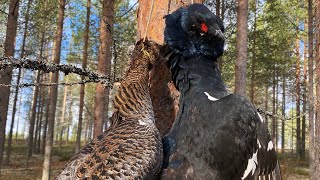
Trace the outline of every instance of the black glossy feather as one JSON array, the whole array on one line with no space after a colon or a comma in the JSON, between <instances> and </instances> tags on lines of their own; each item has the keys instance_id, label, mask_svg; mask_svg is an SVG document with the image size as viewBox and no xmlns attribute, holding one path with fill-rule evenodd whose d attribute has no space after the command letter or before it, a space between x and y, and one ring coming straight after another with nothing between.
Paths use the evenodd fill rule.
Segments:
<instances>
[{"instance_id":1,"label":"black glossy feather","mask_svg":"<svg viewBox=\"0 0 320 180\"><path fill-rule=\"evenodd\" d=\"M180 94L179 112L170 133L163 138L164 152L164 158L162 179L258 179L261 175L280 180L276 155L267 127L253 105L245 98L239 95L229 94L221 78L221 74L217 64L217 58L223 54L224 36L219 33L224 31L221 20L210 12L205 6L197 4L179 10L166 17L165 40L168 46L164 54L169 54L167 62L172 74L172 79ZM204 23L208 26L208 33L201 32L199 24Z\"/></svg>"}]
</instances>

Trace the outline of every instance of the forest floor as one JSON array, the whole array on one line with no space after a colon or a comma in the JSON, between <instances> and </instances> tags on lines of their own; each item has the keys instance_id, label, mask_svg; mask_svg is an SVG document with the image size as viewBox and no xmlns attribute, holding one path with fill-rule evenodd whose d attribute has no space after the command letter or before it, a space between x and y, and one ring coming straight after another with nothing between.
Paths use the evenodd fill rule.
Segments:
<instances>
[{"instance_id":1,"label":"forest floor","mask_svg":"<svg viewBox=\"0 0 320 180\"><path fill-rule=\"evenodd\" d=\"M3 170L1 171L0 180L40 180L41 178L43 162L43 156L41 155L34 154L30 160L29 167L28 171L25 167L26 165L26 161L27 147L24 145L14 145L12 153L10 165L7 166L3 166ZM282 178L284 180L306 180L310 179L309 177L308 162L306 161L298 160L293 156L289 154L285 154L284 156L279 156ZM68 145L63 145L60 149L59 146L54 146L53 152L51 177L55 177L62 169L68 160L74 153L74 147L73 143Z\"/></svg>"}]
</instances>

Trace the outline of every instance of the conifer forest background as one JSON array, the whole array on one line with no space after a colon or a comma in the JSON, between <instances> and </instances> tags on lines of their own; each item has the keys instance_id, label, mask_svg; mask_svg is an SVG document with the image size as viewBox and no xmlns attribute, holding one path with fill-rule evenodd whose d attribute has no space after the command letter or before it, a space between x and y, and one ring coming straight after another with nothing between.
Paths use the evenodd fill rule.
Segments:
<instances>
[{"instance_id":1,"label":"conifer forest background","mask_svg":"<svg viewBox=\"0 0 320 180\"><path fill-rule=\"evenodd\" d=\"M218 60L223 78L229 91L244 95L261 111L265 118L279 157L283 179L319 179L320 173L320 0L152 0L0 0L0 168L1 172L0 179L51 179L58 174L69 159L87 143L102 132L110 124L108 120L112 113L112 101L120 80L126 71L130 62L130 55L137 40L145 36L163 45L164 15L190 3L203 3L218 16L222 19L225 26L226 41L224 55ZM159 64L151 74L151 92L158 127L162 135L168 133L178 108L177 102L179 94L170 81L168 69L164 64ZM44 62L49 65L62 64L89 70L107 76L108 83L87 82L84 75L59 71L48 73L38 69L5 67L2 62L14 61L23 63L28 60ZM240 26L238 22L247 22L245 26ZM240 38L239 34L246 34L245 38Z\"/></svg>"}]
</instances>

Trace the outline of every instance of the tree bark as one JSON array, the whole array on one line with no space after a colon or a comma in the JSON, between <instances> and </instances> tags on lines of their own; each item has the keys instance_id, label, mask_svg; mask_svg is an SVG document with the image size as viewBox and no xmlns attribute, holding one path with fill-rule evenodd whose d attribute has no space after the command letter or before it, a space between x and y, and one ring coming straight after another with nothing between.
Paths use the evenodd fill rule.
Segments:
<instances>
[{"instance_id":1,"label":"tree bark","mask_svg":"<svg viewBox=\"0 0 320 180\"><path fill-rule=\"evenodd\" d=\"M10 0L9 5L9 11L7 23L7 26L5 42L4 46L5 50L4 52L5 56L9 57L10 56L14 56L14 50L17 31L18 15L19 15L18 10L19 12L19 0ZM0 105L1 103L0 110L0 173L1 171L1 167L3 160L4 149L5 139L5 133L7 117L9 103L10 89L9 87L0 86ZM12 79L12 68L7 68L7 69L0 71L0 84L10 84Z\"/></svg>"},{"instance_id":2,"label":"tree bark","mask_svg":"<svg viewBox=\"0 0 320 180\"><path fill-rule=\"evenodd\" d=\"M41 106L39 114L40 112L40 120L38 134L38 138L37 142L38 141L36 149L36 153L40 153L41 151L40 152L41 144L41 133L43 118L43 109L45 105L44 91L42 90L45 88L41 87L40 86L41 100ZM43 76L42 74L40 82L42 82Z\"/></svg>"},{"instance_id":3,"label":"tree bark","mask_svg":"<svg viewBox=\"0 0 320 180\"><path fill-rule=\"evenodd\" d=\"M48 121L49 109L50 111L49 107L51 100L51 93L50 88L47 88L47 101L46 105L45 118L43 127L42 142L41 153L43 154L45 153L46 139L47 133ZM51 82L52 76L51 78L51 74L49 75L47 75L47 77ZM48 76L50 77L48 78Z\"/></svg>"},{"instance_id":4,"label":"tree bark","mask_svg":"<svg viewBox=\"0 0 320 180\"><path fill-rule=\"evenodd\" d=\"M315 131L314 144L315 156L313 176L315 179L320 177L320 39L319 41L320 35L320 20L319 22L320 16L320 0L317 1L316 21L316 59L316 80L316 100L315 119Z\"/></svg>"},{"instance_id":5,"label":"tree bark","mask_svg":"<svg viewBox=\"0 0 320 180\"><path fill-rule=\"evenodd\" d=\"M258 4L257 0L254 0L254 17L253 32L253 43L252 56L251 71L251 75L250 92L250 99L253 104L254 102L254 97L255 89L254 91L255 83L255 77L256 59L256 32L257 22L256 24L257 18L257 2Z\"/></svg>"},{"instance_id":6,"label":"tree bark","mask_svg":"<svg viewBox=\"0 0 320 180\"><path fill-rule=\"evenodd\" d=\"M272 113L275 114L276 114L276 65L274 64L273 74L272 87L272 94L273 92L272 99ZM274 116L272 118L271 128L272 126L272 130L271 139L272 137L273 144L276 144L276 122L275 122L276 120Z\"/></svg>"},{"instance_id":7,"label":"tree bark","mask_svg":"<svg viewBox=\"0 0 320 180\"><path fill-rule=\"evenodd\" d=\"M29 166L29 162L30 158L32 155L34 144L33 145L34 135L34 131L36 115L37 101L38 97L39 87L35 86L34 89L32 105L31 112L29 127L28 144L27 155L26 168L27 170ZM39 83L40 77L40 73L41 72L37 71L37 76L35 82L35 83Z\"/></svg>"},{"instance_id":8,"label":"tree bark","mask_svg":"<svg viewBox=\"0 0 320 180\"><path fill-rule=\"evenodd\" d=\"M12 139L14 123L16 111L17 102L19 91L19 87L16 87L15 90L15 94L13 102L13 106L11 122L9 134L8 141L7 153L6 157L5 164L8 165L10 161L11 151ZM26 13L25 16L24 32L22 42L22 44L20 58L22 58L24 57L25 47L27 36L27 30L29 19L29 13L32 0L28 0ZM20 84L20 81L22 69L20 68L19 67L18 73L17 80L16 84Z\"/></svg>"},{"instance_id":9,"label":"tree bark","mask_svg":"<svg viewBox=\"0 0 320 180\"><path fill-rule=\"evenodd\" d=\"M312 0L308 0L308 56L309 54L308 63L308 79L309 77L308 84L308 105L309 111L308 109L309 123L309 162L310 162L309 166L311 177L312 180L315 179L314 172L313 174L314 168L314 118L314 100L313 75L313 25L313 5Z\"/></svg>"},{"instance_id":10,"label":"tree bark","mask_svg":"<svg viewBox=\"0 0 320 180\"><path fill-rule=\"evenodd\" d=\"M85 86L83 83L80 88L80 93L79 112L79 118L77 130L76 145L75 152L77 152L80 150L81 142L82 123L83 119L84 98L85 94ZM82 68L85 69L87 65L88 50L89 36L90 16L91 0L87 0L87 6L86 23L84 35L84 40L83 57ZM84 76L81 76L81 80L84 80Z\"/></svg>"},{"instance_id":11,"label":"tree bark","mask_svg":"<svg viewBox=\"0 0 320 180\"><path fill-rule=\"evenodd\" d=\"M265 111L268 111L268 101L269 99L268 94L269 96L268 89L268 85L266 85L265 88ZM265 115L265 119L266 127L269 128L268 125L268 117L266 113Z\"/></svg>"},{"instance_id":12,"label":"tree bark","mask_svg":"<svg viewBox=\"0 0 320 180\"><path fill-rule=\"evenodd\" d=\"M104 0L102 3L102 8L100 24L100 42L98 60L98 73L108 75L110 78L111 66L111 47L113 42L112 33L113 26L114 22L114 10L115 0L107 0L109 1ZM95 105L94 118L94 127L93 138L95 138L102 133L105 120L105 113L108 113L109 91L109 87L105 87L102 83L98 83L96 87Z\"/></svg>"},{"instance_id":13,"label":"tree bark","mask_svg":"<svg viewBox=\"0 0 320 180\"><path fill-rule=\"evenodd\" d=\"M302 86L303 84L302 91L303 89L302 98L302 108L303 114L307 111L307 74L307 38L305 38L304 49L304 55L303 72L303 79ZM303 160L305 158L306 144L306 115L303 115L302 117L302 127L301 135L302 145L301 143L302 156ZM304 25L305 29L307 25L307 21Z\"/></svg>"},{"instance_id":14,"label":"tree bark","mask_svg":"<svg viewBox=\"0 0 320 180\"><path fill-rule=\"evenodd\" d=\"M156 125L162 136L169 132L174 121L179 108L178 103L179 96L179 92L175 88L172 82L170 82L171 78L170 72L163 60L161 63L157 64L153 69L150 74L150 91L153 107L155 114L156 121ZM182 6L186 6L192 2L188 0L173 1L171 0L139 0L138 19L138 25L137 40L145 37L159 44L164 44L164 34L165 22L163 18L167 14L172 12ZM203 0L193 0L193 3L203 3Z\"/></svg>"},{"instance_id":15,"label":"tree bark","mask_svg":"<svg viewBox=\"0 0 320 180\"><path fill-rule=\"evenodd\" d=\"M301 144L301 129L300 108L300 62L299 43L299 39L297 39L296 42L295 46L296 62L296 77L295 82L296 86L295 90L296 106L296 117L297 115L296 122L296 146L297 144L296 148L299 159L300 158L302 157Z\"/></svg>"},{"instance_id":16,"label":"tree bark","mask_svg":"<svg viewBox=\"0 0 320 180\"><path fill-rule=\"evenodd\" d=\"M64 86L64 93L63 97L62 112L60 122L60 129L59 142L59 146L60 150L62 146L63 135L65 127L64 123L65 124L66 123L65 120L65 116L66 108L67 98L68 86ZM68 81L68 77L66 77L66 84Z\"/></svg>"},{"instance_id":17,"label":"tree bark","mask_svg":"<svg viewBox=\"0 0 320 180\"><path fill-rule=\"evenodd\" d=\"M40 125L40 120L41 122L40 115L41 102L42 104L41 99L42 101L41 92L41 87L39 87L39 92L40 92L38 96L38 100L37 109L35 125L36 125L35 131L34 133L33 152L36 153L37 149L35 148L39 145L37 143L38 141L38 135L41 128ZM40 78L39 80L39 84L41 82ZM41 74L40 77L41 79Z\"/></svg>"},{"instance_id":18,"label":"tree bark","mask_svg":"<svg viewBox=\"0 0 320 180\"><path fill-rule=\"evenodd\" d=\"M237 58L235 68L235 93L244 96L246 96L246 76L247 56L247 26L247 20L248 4L248 0L237 0L238 4L237 9L237 39L236 44L237 54Z\"/></svg>"},{"instance_id":19,"label":"tree bark","mask_svg":"<svg viewBox=\"0 0 320 180\"><path fill-rule=\"evenodd\" d=\"M53 142L54 128L55 114L57 101L58 87L57 85L49 87L51 88L50 93L51 91L49 106L50 112L49 110L48 117L48 129L47 133L45 150L44 161L43 167L42 180L49 180L50 176L51 161ZM61 48L62 37L63 27L64 16L65 4L65 0L59 0L58 19L57 29L54 41L53 59L53 63L55 64L59 64L60 62ZM59 75L56 71L56 73L52 73L52 78L51 82L53 83L57 83L58 81Z\"/></svg>"},{"instance_id":20,"label":"tree bark","mask_svg":"<svg viewBox=\"0 0 320 180\"><path fill-rule=\"evenodd\" d=\"M282 94L282 116L285 117L286 103L286 82L285 75L283 75L282 82L282 91L283 89ZM284 154L285 149L284 145L285 147L285 121L283 118L281 121L281 153Z\"/></svg>"},{"instance_id":21,"label":"tree bark","mask_svg":"<svg viewBox=\"0 0 320 180\"><path fill-rule=\"evenodd\" d=\"M21 108L22 95L22 93L20 90L19 100L18 115L16 127L15 142L16 144L18 140L19 125ZM22 74L21 77L23 77L24 73L25 72L20 73Z\"/></svg>"}]
</instances>

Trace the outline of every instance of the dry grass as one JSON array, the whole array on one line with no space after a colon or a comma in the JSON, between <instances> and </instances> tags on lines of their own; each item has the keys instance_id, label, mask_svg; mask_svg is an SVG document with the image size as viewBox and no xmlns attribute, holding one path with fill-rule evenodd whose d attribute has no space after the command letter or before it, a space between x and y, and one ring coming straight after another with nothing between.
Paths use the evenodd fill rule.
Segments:
<instances>
[{"instance_id":1,"label":"dry grass","mask_svg":"<svg viewBox=\"0 0 320 180\"><path fill-rule=\"evenodd\" d=\"M26 159L27 147L24 145L14 145L10 163L8 166L3 166L0 177L0 180L36 180L41 179L43 162L43 156L39 154L34 154L30 160L28 169L26 169ZM66 145L61 148L55 146L53 150L52 165L51 170L52 168L51 175L52 179L60 172L68 160L73 155L74 149L74 145Z\"/></svg>"},{"instance_id":2,"label":"dry grass","mask_svg":"<svg viewBox=\"0 0 320 180\"><path fill-rule=\"evenodd\" d=\"M281 171L282 179L285 180L306 180L310 179L309 172L309 163L307 160L301 159L296 158L296 156L290 154L286 154L283 156L279 155L279 158L281 167Z\"/></svg>"},{"instance_id":3,"label":"dry grass","mask_svg":"<svg viewBox=\"0 0 320 180\"><path fill-rule=\"evenodd\" d=\"M43 156L38 154L33 155L30 161L30 165L28 170L25 169L26 159L26 155L27 149L25 145L14 145L13 150L11 162L9 166L4 166L0 176L0 180L39 180L41 179L43 160ZM309 177L308 162L304 160L299 160L294 156L290 154L286 154L283 156L279 155L279 157L281 168L281 172L283 180L305 180L310 179ZM64 145L61 149L55 145L53 152L51 177L54 178L62 169L68 160L73 155L74 149L73 143L68 145Z\"/></svg>"}]
</instances>

